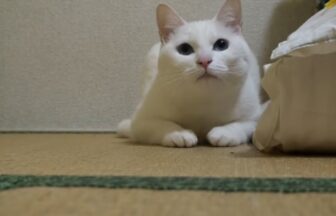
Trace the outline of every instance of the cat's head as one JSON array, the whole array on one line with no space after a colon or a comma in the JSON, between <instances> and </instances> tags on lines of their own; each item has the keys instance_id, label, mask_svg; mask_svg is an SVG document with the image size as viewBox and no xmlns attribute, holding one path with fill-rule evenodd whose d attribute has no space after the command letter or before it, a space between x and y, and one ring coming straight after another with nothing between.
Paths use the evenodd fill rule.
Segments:
<instances>
[{"instance_id":1,"label":"cat's head","mask_svg":"<svg viewBox=\"0 0 336 216\"><path fill-rule=\"evenodd\" d=\"M240 0L227 0L217 14L213 19L209 20L193 22L187 22L180 16L176 12L176 11L167 5L161 4L157 7L157 21L162 45L160 53L159 64L159 70L163 71L168 75L174 75L181 74L186 78L192 81L209 80L224 80L228 77L237 76L241 76L247 73L248 62L248 47L241 33L241 5Z\"/></svg>"}]
</instances>

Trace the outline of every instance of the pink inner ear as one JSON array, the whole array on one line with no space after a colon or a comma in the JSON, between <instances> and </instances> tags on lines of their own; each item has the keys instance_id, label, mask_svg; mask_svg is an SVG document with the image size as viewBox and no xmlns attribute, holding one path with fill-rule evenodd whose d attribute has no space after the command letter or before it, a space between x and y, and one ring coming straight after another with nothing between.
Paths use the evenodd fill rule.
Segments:
<instances>
[{"instance_id":1,"label":"pink inner ear","mask_svg":"<svg viewBox=\"0 0 336 216\"><path fill-rule=\"evenodd\" d=\"M225 25L225 26L233 28L235 32L241 32L241 25L242 27L241 18L241 5L240 0L227 0L222 7L216 16L215 19L219 22Z\"/></svg>"},{"instance_id":2,"label":"pink inner ear","mask_svg":"<svg viewBox=\"0 0 336 216\"><path fill-rule=\"evenodd\" d=\"M177 28L183 25L184 23L180 20L175 17L169 17L169 18L164 24L164 25L160 31L160 35L165 42L167 42L169 38L169 37L175 30Z\"/></svg>"},{"instance_id":3,"label":"pink inner ear","mask_svg":"<svg viewBox=\"0 0 336 216\"><path fill-rule=\"evenodd\" d=\"M175 10L168 6L169 5L160 4L157 8L157 24L158 26L161 39L162 42L167 42L169 38L169 36L173 33L175 29L185 24L185 21L177 14Z\"/></svg>"},{"instance_id":4,"label":"pink inner ear","mask_svg":"<svg viewBox=\"0 0 336 216\"><path fill-rule=\"evenodd\" d=\"M232 23L228 25L227 26L233 29L235 33L239 33L240 34L242 30L242 24L240 23Z\"/></svg>"}]
</instances>

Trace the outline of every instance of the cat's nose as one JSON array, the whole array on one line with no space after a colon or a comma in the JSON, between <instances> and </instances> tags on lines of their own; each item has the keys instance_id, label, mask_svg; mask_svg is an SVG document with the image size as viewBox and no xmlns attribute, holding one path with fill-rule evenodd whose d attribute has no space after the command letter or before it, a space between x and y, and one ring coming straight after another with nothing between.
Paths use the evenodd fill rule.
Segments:
<instances>
[{"instance_id":1,"label":"cat's nose","mask_svg":"<svg viewBox=\"0 0 336 216\"><path fill-rule=\"evenodd\" d=\"M200 59L197 61L197 65L198 64L204 68L205 69L207 69L210 63L211 64L212 63L212 59Z\"/></svg>"}]
</instances>

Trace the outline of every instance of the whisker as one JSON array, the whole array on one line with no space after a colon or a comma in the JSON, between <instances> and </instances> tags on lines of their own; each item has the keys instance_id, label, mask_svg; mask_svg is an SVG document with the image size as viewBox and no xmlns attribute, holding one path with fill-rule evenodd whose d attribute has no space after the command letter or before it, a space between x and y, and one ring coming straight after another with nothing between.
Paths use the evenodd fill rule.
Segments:
<instances>
[{"instance_id":1,"label":"whisker","mask_svg":"<svg viewBox=\"0 0 336 216\"><path fill-rule=\"evenodd\" d=\"M159 78L162 82L162 83L161 87L165 87L165 88L170 86L171 85L175 84L176 82L180 81L186 77L186 76L190 77L196 75L197 75L198 71L197 68L193 67L188 67L190 68L187 68L182 72L179 74L173 73L169 73L161 74L160 73Z\"/></svg>"},{"instance_id":2,"label":"whisker","mask_svg":"<svg viewBox=\"0 0 336 216\"><path fill-rule=\"evenodd\" d=\"M175 76L170 79L165 79L163 85L163 87L166 87L175 83L183 78L184 77L179 76Z\"/></svg>"},{"instance_id":3,"label":"whisker","mask_svg":"<svg viewBox=\"0 0 336 216\"><path fill-rule=\"evenodd\" d=\"M192 67L193 68L187 68L184 72L187 74L193 73L197 70L196 69Z\"/></svg>"}]
</instances>

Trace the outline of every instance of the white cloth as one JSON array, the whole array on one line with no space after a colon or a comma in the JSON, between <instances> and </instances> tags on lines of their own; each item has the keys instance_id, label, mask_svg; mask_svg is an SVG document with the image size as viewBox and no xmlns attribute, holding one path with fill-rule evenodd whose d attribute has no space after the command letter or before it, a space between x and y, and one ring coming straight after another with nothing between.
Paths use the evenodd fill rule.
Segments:
<instances>
[{"instance_id":1,"label":"white cloth","mask_svg":"<svg viewBox=\"0 0 336 216\"><path fill-rule=\"evenodd\" d=\"M326 9L322 10L316 14L308 20L296 31L290 35L286 41L280 43L276 49L272 52L271 59L274 60L287 55L292 56L305 56L315 54L323 54L335 51L336 29L336 6L330 9Z\"/></svg>"}]
</instances>

